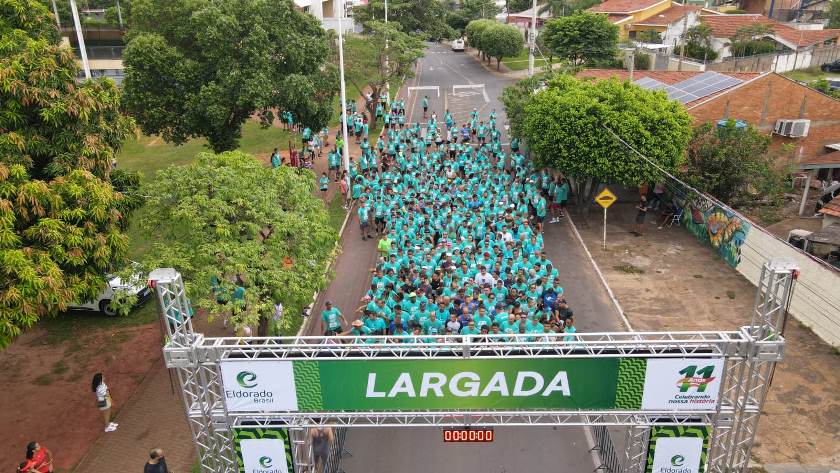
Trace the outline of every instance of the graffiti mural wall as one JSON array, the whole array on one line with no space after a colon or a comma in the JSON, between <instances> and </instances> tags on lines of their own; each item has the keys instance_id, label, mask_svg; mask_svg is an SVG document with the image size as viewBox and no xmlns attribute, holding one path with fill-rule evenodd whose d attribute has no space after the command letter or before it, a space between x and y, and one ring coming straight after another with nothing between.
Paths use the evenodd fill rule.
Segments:
<instances>
[{"instance_id":1,"label":"graffiti mural wall","mask_svg":"<svg viewBox=\"0 0 840 473\"><path fill-rule=\"evenodd\" d=\"M699 197L687 203L683 214L682 223L690 232L713 248L732 268L736 268L741 260L741 247L744 243L751 227L750 223L740 218L737 214L726 208L718 206L708 199Z\"/></svg>"}]
</instances>

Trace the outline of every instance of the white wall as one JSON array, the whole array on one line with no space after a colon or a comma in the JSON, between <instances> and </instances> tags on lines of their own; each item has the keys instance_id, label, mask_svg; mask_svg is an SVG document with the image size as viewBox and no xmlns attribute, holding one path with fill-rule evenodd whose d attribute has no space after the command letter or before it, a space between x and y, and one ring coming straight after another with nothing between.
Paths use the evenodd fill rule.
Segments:
<instances>
[{"instance_id":1,"label":"white wall","mask_svg":"<svg viewBox=\"0 0 840 473\"><path fill-rule=\"evenodd\" d=\"M709 245L732 267L750 281L753 285L757 285L763 263L772 258L783 257L795 260L799 264L800 274L794 288L789 313L806 326L813 330L815 334L827 343L836 347L840 346L840 271L790 245L731 209L708 198L698 198L686 209L682 224L690 232ZM708 229L710 217L714 219L713 224L717 230L714 240Z\"/></svg>"},{"instance_id":2,"label":"white wall","mask_svg":"<svg viewBox=\"0 0 840 473\"><path fill-rule=\"evenodd\" d=\"M668 25L663 35L663 44L671 46L679 45L681 36L684 30L690 28L698 23L699 19L699 14L696 12L690 12L687 16L688 18L685 27L682 20Z\"/></svg>"},{"instance_id":3,"label":"white wall","mask_svg":"<svg viewBox=\"0 0 840 473\"><path fill-rule=\"evenodd\" d=\"M840 272L833 270L797 249L778 239L762 228L754 226L748 234L745 242L742 246L742 260L735 269L755 285L760 275L761 265L768 256L782 256L794 259L799 264L801 273L794 288L793 295L789 311L795 318L813 330L815 334L832 346L840 346Z\"/></svg>"}]
</instances>

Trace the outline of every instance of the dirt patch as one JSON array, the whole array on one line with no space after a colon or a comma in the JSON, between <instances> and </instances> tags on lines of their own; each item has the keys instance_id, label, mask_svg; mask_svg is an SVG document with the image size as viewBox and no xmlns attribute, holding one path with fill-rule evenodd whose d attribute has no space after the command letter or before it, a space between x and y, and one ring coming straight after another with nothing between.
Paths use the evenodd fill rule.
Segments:
<instances>
[{"instance_id":1,"label":"dirt patch","mask_svg":"<svg viewBox=\"0 0 840 473\"><path fill-rule=\"evenodd\" d=\"M161 357L161 339L158 325L153 323L138 326L87 330L68 337L54 335L41 328L36 328L21 336L8 348L0 352L0 378L8 381L0 392L0 436L2 443L0 450L0 465L16 465L23 460L26 443L36 440L51 449L55 457L56 472L69 472L77 464L103 430L103 423L89 383L94 372L100 371L104 373L114 400L114 411L119 417L119 411L154 363Z\"/></svg>"},{"instance_id":2,"label":"dirt patch","mask_svg":"<svg viewBox=\"0 0 840 473\"><path fill-rule=\"evenodd\" d=\"M578 217L575 222L635 330L732 330L749 323L755 295L755 287L681 227L658 229L650 224L642 238L631 235L634 214L630 205L625 209L619 204L610 208L611 221L607 228L608 250L601 250L602 228L599 221L591 226ZM777 368L759 427L753 454L761 463L800 463L810 465L840 466L840 399L837 395L840 390L840 355L792 317L785 332L787 341L785 359ZM628 268L643 268L644 272L628 271Z\"/></svg>"}]
</instances>

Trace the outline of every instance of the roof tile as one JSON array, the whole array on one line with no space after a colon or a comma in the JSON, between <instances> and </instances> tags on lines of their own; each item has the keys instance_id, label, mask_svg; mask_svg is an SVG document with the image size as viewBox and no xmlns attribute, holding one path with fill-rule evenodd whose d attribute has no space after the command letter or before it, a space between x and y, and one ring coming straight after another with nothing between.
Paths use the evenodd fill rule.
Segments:
<instances>
[{"instance_id":1,"label":"roof tile","mask_svg":"<svg viewBox=\"0 0 840 473\"><path fill-rule=\"evenodd\" d=\"M757 24L767 24L772 26L774 34L788 43L800 46L809 46L840 37L840 29L806 30L800 30L786 25L759 14L727 14L725 15L701 15L701 21L711 28L713 36L719 38L732 38L740 28Z\"/></svg>"},{"instance_id":2,"label":"roof tile","mask_svg":"<svg viewBox=\"0 0 840 473\"><path fill-rule=\"evenodd\" d=\"M614 13L627 14L649 8L652 6L662 2L664 0L607 0L600 4L592 7L588 11L606 13Z\"/></svg>"}]
</instances>

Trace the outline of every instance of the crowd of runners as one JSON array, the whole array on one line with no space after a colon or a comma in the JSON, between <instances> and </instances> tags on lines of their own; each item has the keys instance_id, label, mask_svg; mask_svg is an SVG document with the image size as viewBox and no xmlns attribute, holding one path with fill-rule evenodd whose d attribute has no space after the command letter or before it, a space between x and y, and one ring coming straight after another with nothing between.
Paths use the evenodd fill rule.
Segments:
<instances>
[{"instance_id":1,"label":"crowd of runners","mask_svg":"<svg viewBox=\"0 0 840 473\"><path fill-rule=\"evenodd\" d=\"M483 117L474 109L460 126L448 109L442 118L428 111L428 98L423 97L424 123L406 123L404 101L380 102L376 107L375 120L384 127L374 143L370 144L364 128L356 138L360 144L360 159L351 158L350 168L339 175L340 148L334 147L328 160L330 176L321 175L321 190L332 180L338 180L341 190L349 187L363 240L378 239L379 258L368 290L361 302L359 319L349 322L340 309L327 302L321 316L323 334L355 336L358 343L374 343L373 335L389 335L389 340L408 342L418 339L433 342L443 335L464 335L499 334L495 339L532 341L549 332L575 334L574 318L556 270L544 251L543 226L563 219L570 184L546 170L532 170L515 139L503 146L495 110ZM360 114L347 107L348 131Z\"/></svg>"}]
</instances>

